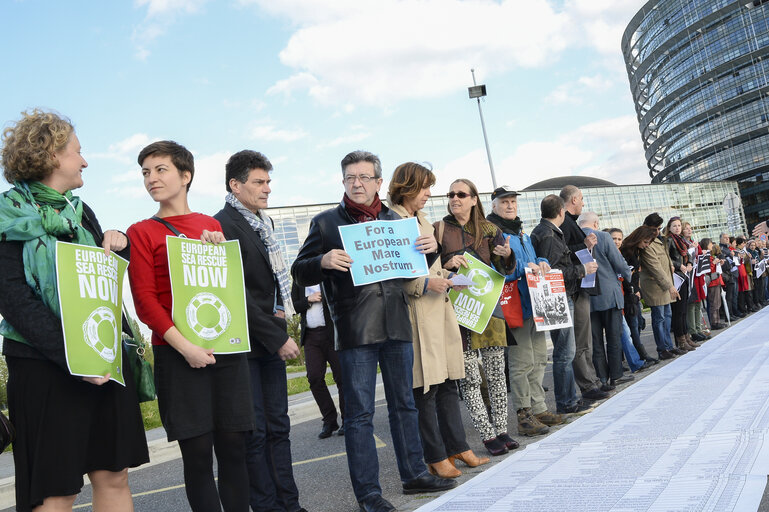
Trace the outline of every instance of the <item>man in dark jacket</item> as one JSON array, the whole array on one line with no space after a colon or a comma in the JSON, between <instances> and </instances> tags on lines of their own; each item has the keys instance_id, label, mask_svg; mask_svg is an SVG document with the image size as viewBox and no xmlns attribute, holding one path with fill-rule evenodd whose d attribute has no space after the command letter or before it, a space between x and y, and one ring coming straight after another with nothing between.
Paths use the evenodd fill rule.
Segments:
<instances>
[{"instance_id":1,"label":"man in dark jacket","mask_svg":"<svg viewBox=\"0 0 769 512\"><path fill-rule=\"evenodd\" d=\"M538 257L546 258L552 269L562 270L571 313L573 318L573 299L580 291L581 280L585 275L597 272L596 262L576 265L571 261L570 252L565 242L563 233L559 227L564 223L565 212L563 200L558 196L552 194L545 197L540 205L542 217L540 223L531 233L531 241ZM554 391L558 413L576 413L590 409L588 404L578 402L572 363L575 352L574 329L570 328L550 330L553 347L553 367Z\"/></svg>"},{"instance_id":2,"label":"man in dark jacket","mask_svg":"<svg viewBox=\"0 0 769 512\"><path fill-rule=\"evenodd\" d=\"M585 399L600 399L609 396L599 388L603 385L597 377L592 358L592 331L590 321L591 305L590 296L599 294L600 281L596 275L596 285L591 288L580 288L579 292L574 298L574 330L576 349L573 363L575 379ZM584 205L583 196L580 189L571 185L567 185L561 190L560 195L566 209L564 221L561 227L565 241L571 253L571 260L576 265L581 264L575 253L583 249L591 250L597 244L597 239L594 234L586 235L577 224L576 220L582 212Z\"/></svg>"},{"instance_id":3,"label":"man in dark jacket","mask_svg":"<svg viewBox=\"0 0 769 512\"><path fill-rule=\"evenodd\" d=\"M247 315L251 345L249 364L256 427L247 440L247 460L251 490L250 504L253 510L294 512L304 510L299 505L297 488L293 475L289 435L290 421L287 412L287 389L285 360L298 357L299 350L294 340L288 336L285 316L295 314L291 303L289 277L280 248L273 235L272 221L263 211L268 205L271 164L265 156L255 151L245 150L231 156L226 165L226 187L229 193L224 208L214 216L220 223L227 240L239 240L244 272Z\"/></svg>"},{"instance_id":4,"label":"man in dark jacket","mask_svg":"<svg viewBox=\"0 0 769 512\"><path fill-rule=\"evenodd\" d=\"M334 431L338 429L338 435L344 435L344 427L339 427L337 410L325 381L326 366L329 365L337 386L342 422L344 417L344 397L339 358L334 346L334 327L328 307L319 285L308 287L302 287L294 283L292 287L292 301L297 313L301 315L300 326L300 345L304 347L306 374L310 386L310 390L318 406L322 416L322 429L318 436L321 440L330 437Z\"/></svg>"},{"instance_id":5,"label":"man in dark jacket","mask_svg":"<svg viewBox=\"0 0 769 512\"><path fill-rule=\"evenodd\" d=\"M293 280L300 286L309 286L321 283L323 292L328 302L337 335L336 343L342 368L343 385L346 392L345 438L349 471L355 495L363 511L387 511L395 509L382 495L379 479L379 466L373 431L377 362L380 366L387 397L391 433L404 494L445 490L457 486L455 481L431 476L424 462L418 427L418 416L412 392L413 345L407 297L399 278L360 286L354 286L350 273L352 259L343 249L339 226L375 220L396 220L400 218L381 203L378 194L382 183L381 164L377 156L365 151L356 151L345 156L341 163L345 192L340 206L320 213L312 219L308 235L292 267ZM422 236L416 239L416 248L428 256L428 266L437 258L438 245L433 236Z\"/></svg>"}]
</instances>

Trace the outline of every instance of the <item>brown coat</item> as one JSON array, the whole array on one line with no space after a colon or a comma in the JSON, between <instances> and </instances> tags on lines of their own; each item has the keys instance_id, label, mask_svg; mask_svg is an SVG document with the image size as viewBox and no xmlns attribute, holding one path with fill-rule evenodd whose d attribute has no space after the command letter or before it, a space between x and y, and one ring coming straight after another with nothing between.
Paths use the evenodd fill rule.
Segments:
<instances>
[{"instance_id":1,"label":"brown coat","mask_svg":"<svg viewBox=\"0 0 769 512\"><path fill-rule=\"evenodd\" d=\"M431 291L425 292L425 279L431 277L448 278L449 272L441 268L440 260L436 260L429 270L429 275L404 282L404 287L409 299L409 308L412 327L414 349L413 388L423 387L426 393L431 386L443 383L446 379L457 380L465 377L464 361L460 333L453 307L446 293L438 294ZM417 211L421 236L434 234L434 229L423 212ZM401 205L392 205L390 209L405 219L410 216Z\"/></svg>"},{"instance_id":2,"label":"brown coat","mask_svg":"<svg viewBox=\"0 0 769 512\"><path fill-rule=\"evenodd\" d=\"M673 285L672 264L666 244L656 237L648 247L640 252L640 287L644 301L647 306L663 306L672 302L669 291Z\"/></svg>"}]
</instances>

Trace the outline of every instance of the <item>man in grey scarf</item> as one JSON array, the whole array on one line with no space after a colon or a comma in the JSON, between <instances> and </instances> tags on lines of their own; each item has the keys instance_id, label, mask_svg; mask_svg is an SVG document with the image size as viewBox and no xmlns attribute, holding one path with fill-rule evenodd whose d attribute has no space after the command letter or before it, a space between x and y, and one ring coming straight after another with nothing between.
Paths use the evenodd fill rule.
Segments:
<instances>
[{"instance_id":1,"label":"man in grey scarf","mask_svg":"<svg viewBox=\"0 0 769 512\"><path fill-rule=\"evenodd\" d=\"M286 317L294 314L290 293L291 286L283 253L274 237L272 220L264 211L268 205L272 165L264 155L255 151L245 150L232 155L226 165L225 183L228 193L224 208L214 216L220 223L227 240L239 240L243 263L246 301L251 348L249 363L256 427L247 442L247 459L251 489L250 500L252 510L281 510L295 512L303 510L298 502L298 492L293 475L289 436L290 423L287 411L287 390L285 361L299 356L299 347L287 333Z\"/></svg>"}]
</instances>

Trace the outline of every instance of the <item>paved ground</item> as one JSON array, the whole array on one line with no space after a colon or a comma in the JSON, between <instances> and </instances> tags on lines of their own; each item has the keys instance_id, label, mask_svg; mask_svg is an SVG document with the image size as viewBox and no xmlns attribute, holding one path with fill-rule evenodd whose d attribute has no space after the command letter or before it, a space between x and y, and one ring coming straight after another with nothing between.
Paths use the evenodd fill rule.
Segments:
<instances>
[{"instance_id":1,"label":"paved ground","mask_svg":"<svg viewBox=\"0 0 769 512\"><path fill-rule=\"evenodd\" d=\"M344 437L333 436L325 440L317 440L317 433L321 426L317 408L308 393L290 397L290 413L292 417L292 451L294 458L294 469L302 505L311 512L352 512L358 510L350 485L345 454ZM165 443L163 429L157 429L148 433L154 463L130 472L130 483L137 511L189 511L183 487L182 468L175 443ZM412 511L436 496L406 496L402 495L388 428L386 405L380 385L375 418L375 428L379 449L380 477L384 496L402 511ZM13 466L10 454L2 454L0 458L0 506L5 511L12 510L13 483ZM475 452L481 454L485 451L463 406L463 418L469 442ZM91 510L90 486L86 485L76 503L76 510ZM642 334L642 340L650 353L655 353L650 324ZM547 394L549 405L554 408L551 365L548 366L544 384L552 389ZM464 474L458 479L461 483L481 472L481 468L461 468ZM511 431L523 447L542 438L527 438L515 435L515 423L511 421ZM765 493L759 512L769 512L769 499ZM505 456L492 459L492 465L504 460ZM640 379L650 372L636 374ZM655 372L664 362L651 369Z\"/></svg>"}]
</instances>

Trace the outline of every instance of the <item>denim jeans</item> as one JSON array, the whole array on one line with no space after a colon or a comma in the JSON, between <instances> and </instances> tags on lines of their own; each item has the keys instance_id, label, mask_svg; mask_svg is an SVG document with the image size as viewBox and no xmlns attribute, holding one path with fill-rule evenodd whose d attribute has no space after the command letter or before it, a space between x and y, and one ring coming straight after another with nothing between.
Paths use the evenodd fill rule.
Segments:
<instances>
[{"instance_id":1,"label":"denim jeans","mask_svg":"<svg viewBox=\"0 0 769 512\"><path fill-rule=\"evenodd\" d=\"M626 323L630 330L630 334L633 345L639 357L644 360L649 358L648 354L640 339L640 335L639 324L637 315L625 315ZM638 310L641 309L639 304Z\"/></svg>"},{"instance_id":2,"label":"denim jeans","mask_svg":"<svg viewBox=\"0 0 769 512\"><path fill-rule=\"evenodd\" d=\"M388 410L391 435L401 481L405 482L419 477L427 472L419 433L418 416L412 390L413 347L411 342L389 340L382 343L361 346L339 351L346 402L345 419L345 441L349 471L354 493L358 501L362 502L382 492L379 482L379 465L374 436L373 417L375 410L375 391L378 362L381 370Z\"/></svg>"},{"instance_id":3,"label":"denim jeans","mask_svg":"<svg viewBox=\"0 0 769 512\"><path fill-rule=\"evenodd\" d=\"M673 350L673 345L671 335L672 312L669 304L662 306L651 306L652 324L654 337L658 352Z\"/></svg>"},{"instance_id":4,"label":"denim jeans","mask_svg":"<svg viewBox=\"0 0 769 512\"><path fill-rule=\"evenodd\" d=\"M624 353L630 369L633 372L637 371L644 363L633 344L630 328L623 315L622 320L622 326L621 337L622 349Z\"/></svg>"},{"instance_id":5,"label":"denim jeans","mask_svg":"<svg viewBox=\"0 0 769 512\"><path fill-rule=\"evenodd\" d=\"M289 437L290 425L288 414L286 370L285 362L277 354L248 359L251 381L254 409L256 418L255 429L247 439L246 445L250 487L250 502L252 510L267 511L293 512L300 509L297 487L293 476L291 450Z\"/></svg>"},{"instance_id":6,"label":"denim jeans","mask_svg":"<svg viewBox=\"0 0 769 512\"><path fill-rule=\"evenodd\" d=\"M553 363L554 394L558 411L577 404L576 386L572 364L575 355L576 347L573 327L551 330L550 333L553 346L553 354L552 352ZM570 298L568 302L573 321L574 305Z\"/></svg>"}]
</instances>

